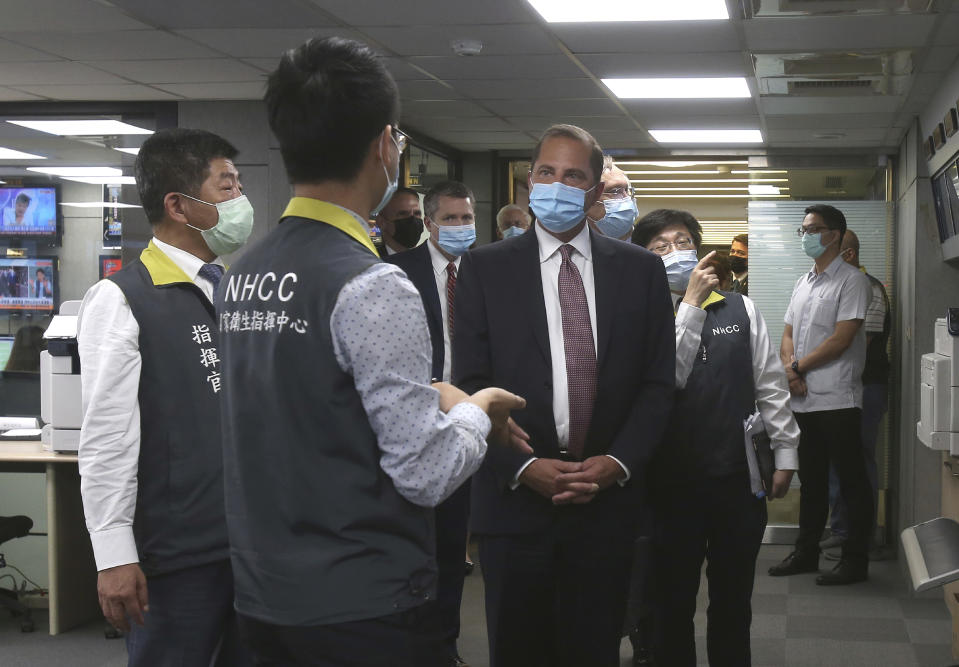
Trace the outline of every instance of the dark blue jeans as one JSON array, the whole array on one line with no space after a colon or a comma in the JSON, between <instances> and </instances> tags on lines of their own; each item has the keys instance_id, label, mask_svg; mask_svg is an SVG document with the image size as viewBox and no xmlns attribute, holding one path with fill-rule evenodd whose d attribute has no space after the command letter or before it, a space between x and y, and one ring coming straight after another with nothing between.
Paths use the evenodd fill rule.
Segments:
<instances>
[{"instance_id":1,"label":"dark blue jeans","mask_svg":"<svg viewBox=\"0 0 959 667\"><path fill-rule=\"evenodd\" d=\"M880 423L888 407L888 384L865 384L863 390L862 429L862 439L867 475L872 489L874 514L871 529L875 528L875 513L878 509L878 478L876 458L876 452ZM839 480L834 462L830 467L829 490L829 499L831 511L830 527L831 533L844 538L848 536L848 509L839 492Z\"/></svg>"},{"instance_id":2,"label":"dark blue jeans","mask_svg":"<svg viewBox=\"0 0 959 667\"><path fill-rule=\"evenodd\" d=\"M145 625L141 627L131 620L131 630L126 637L130 667L242 667L253 664L249 652L240 644L233 604L234 600L232 568L229 559L148 578L147 583L149 611L144 614Z\"/></svg>"}]
</instances>

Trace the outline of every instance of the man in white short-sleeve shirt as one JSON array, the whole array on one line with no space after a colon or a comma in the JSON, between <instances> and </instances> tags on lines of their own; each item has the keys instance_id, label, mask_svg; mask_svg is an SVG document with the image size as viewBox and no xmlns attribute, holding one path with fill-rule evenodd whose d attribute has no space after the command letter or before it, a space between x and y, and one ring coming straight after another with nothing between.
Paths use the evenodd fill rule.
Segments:
<instances>
[{"instance_id":1,"label":"man in white short-sleeve shirt","mask_svg":"<svg viewBox=\"0 0 959 667\"><path fill-rule=\"evenodd\" d=\"M800 505L800 531L794 552L768 571L773 577L818 571L819 543L828 513L828 472L831 459L839 472L841 494L849 510L849 537L843 545L841 560L833 570L816 578L819 585L849 584L867 579L867 553L873 503L861 448L862 373L866 355L865 332L862 327L871 296L870 284L863 274L840 257L841 241L847 225L843 213L832 206L819 204L808 207L799 233L805 253L815 261L814 267L797 281L787 310L780 354L789 380L792 407L800 427L799 474L802 483Z\"/></svg>"}]
</instances>

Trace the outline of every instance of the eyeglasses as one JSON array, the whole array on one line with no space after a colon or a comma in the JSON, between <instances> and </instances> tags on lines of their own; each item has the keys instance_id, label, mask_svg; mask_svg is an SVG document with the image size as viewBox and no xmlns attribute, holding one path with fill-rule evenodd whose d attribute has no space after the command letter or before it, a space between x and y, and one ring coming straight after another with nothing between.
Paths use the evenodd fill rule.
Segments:
<instances>
[{"instance_id":1,"label":"eyeglasses","mask_svg":"<svg viewBox=\"0 0 959 667\"><path fill-rule=\"evenodd\" d=\"M392 129L392 134L393 138L397 145L399 152L403 153L409 142L409 137L404 133L394 126Z\"/></svg>"},{"instance_id":2,"label":"eyeglasses","mask_svg":"<svg viewBox=\"0 0 959 667\"><path fill-rule=\"evenodd\" d=\"M829 231L829 228L824 226L819 226L807 229L801 226L796 230L797 237L802 238L807 234L815 234L820 233L824 231Z\"/></svg>"},{"instance_id":3,"label":"eyeglasses","mask_svg":"<svg viewBox=\"0 0 959 667\"><path fill-rule=\"evenodd\" d=\"M625 199L633 196L634 192L632 186L620 186L607 189L605 189L602 196L602 199L611 199L616 200Z\"/></svg>"},{"instance_id":4,"label":"eyeglasses","mask_svg":"<svg viewBox=\"0 0 959 667\"><path fill-rule=\"evenodd\" d=\"M685 251L694 249L694 243L689 237L682 237L672 242L658 242L654 245L650 247L650 250L657 255L667 255L671 247L678 251Z\"/></svg>"}]
</instances>

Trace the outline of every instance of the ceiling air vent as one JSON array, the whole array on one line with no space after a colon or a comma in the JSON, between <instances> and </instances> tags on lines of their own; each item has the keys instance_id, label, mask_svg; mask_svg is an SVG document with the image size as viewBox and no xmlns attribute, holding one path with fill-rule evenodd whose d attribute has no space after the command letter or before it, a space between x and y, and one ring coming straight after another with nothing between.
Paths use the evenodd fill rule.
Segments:
<instances>
[{"instance_id":1,"label":"ceiling air vent","mask_svg":"<svg viewBox=\"0 0 959 667\"><path fill-rule=\"evenodd\" d=\"M881 82L873 79L823 79L821 80L792 80L788 82L788 92L791 94L833 96L870 95L881 92L880 87Z\"/></svg>"},{"instance_id":2,"label":"ceiling air vent","mask_svg":"<svg viewBox=\"0 0 959 667\"><path fill-rule=\"evenodd\" d=\"M844 178L841 176L825 176L823 179L823 187L827 190L840 190L844 188Z\"/></svg>"},{"instance_id":3,"label":"ceiling air vent","mask_svg":"<svg viewBox=\"0 0 959 667\"><path fill-rule=\"evenodd\" d=\"M934 0L753 0L746 5L750 13L746 18L753 18L767 16L806 15L851 14L925 13L932 11Z\"/></svg>"}]
</instances>

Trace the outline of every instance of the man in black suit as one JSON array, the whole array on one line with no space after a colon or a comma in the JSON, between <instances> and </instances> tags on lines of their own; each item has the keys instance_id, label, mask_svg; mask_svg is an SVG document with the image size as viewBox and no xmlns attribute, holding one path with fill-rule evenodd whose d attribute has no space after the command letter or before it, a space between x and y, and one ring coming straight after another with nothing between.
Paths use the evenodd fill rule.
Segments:
<instances>
[{"instance_id":1,"label":"man in black suit","mask_svg":"<svg viewBox=\"0 0 959 667\"><path fill-rule=\"evenodd\" d=\"M449 382L451 377L451 339L455 332L455 289L461 257L475 241L474 195L464 183L446 180L432 187L424 198L425 223L430 235L429 240L411 250L390 256L387 260L403 269L420 294L426 311L432 346L432 377L437 381ZM462 666L466 664L459 655L456 644L460 628L460 608L465 573L464 556L466 549L469 511L470 485L469 480L436 508L436 523L438 579L438 603L443 625L443 633L450 656L450 667Z\"/></svg>"},{"instance_id":2,"label":"man in black suit","mask_svg":"<svg viewBox=\"0 0 959 667\"><path fill-rule=\"evenodd\" d=\"M453 342L453 380L465 390L498 384L524 396L528 407L514 413L517 424L529 434L534 457L492 451L474 478L471 509L473 534L479 536L492 667L618 666L620 640L646 465L664 434L672 401L675 362L673 316L663 262L652 253L594 233L586 225L586 212L601 196L602 151L592 135L578 127L560 125L547 129L532 155L530 205L538 220L532 232L469 252L462 262L456 296L456 335Z\"/></svg>"},{"instance_id":3,"label":"man in black suit","mask_svg":"<svg viewBox=\"0 0 959 667\"><path fill-rule=\"evenodd\" d=\"M380 230L382 244L378 251L383 260L417 246L423 230L423 222L419 196L416 191L406 187L402 187L397 189L388 203L378 214L375 219L376 225Z\"/></svg>"}]
</instances>

